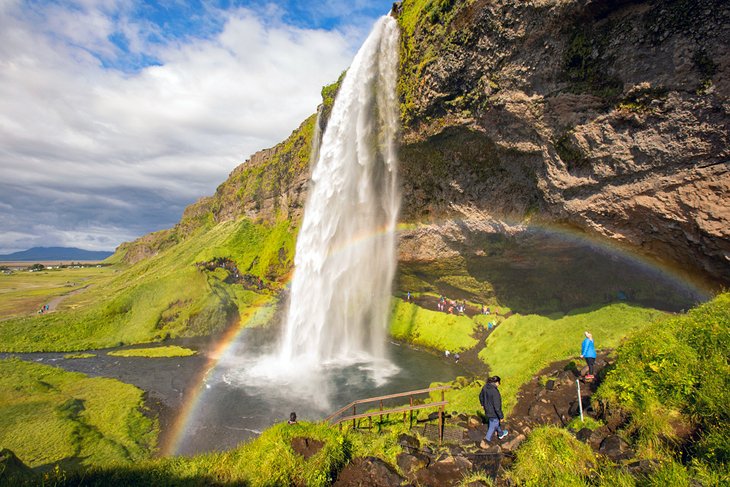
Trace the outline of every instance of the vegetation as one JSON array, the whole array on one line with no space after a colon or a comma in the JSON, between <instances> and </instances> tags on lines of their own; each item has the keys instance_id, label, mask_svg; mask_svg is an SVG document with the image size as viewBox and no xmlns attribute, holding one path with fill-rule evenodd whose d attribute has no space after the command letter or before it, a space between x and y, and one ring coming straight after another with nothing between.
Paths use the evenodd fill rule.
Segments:
<instances>
[{"instance_id":1,"label":"vegetation","mask_svg":"<svg viewBox=\"0 0 730 487\"><path fill-rule=\"evenodd\" d=\"M106 273L104 281L66 299L57 312L47 314L0 321L0 345L4 351L64 351L83 350L162 340L167 337L203 335L215 333L239 321L241 325L256 324L266 320L273 314L278 299L268 289L249 289L231 282L230 273L224 269L209 271L196 267L195 263L209 261L216 257L227 257L235 261L239 269L264 280L265 285L271 286L271 278L287 272L295 240L286 221L273 225L253 223L244 219L237 222L224 222L197 233L186 240L132 266L113 269L104 267L97 271Z\"/></svg>"},{"instance_id":2,"label":"vegetation","mask_svg":"<svg viewBox=\"0 0 730 487\"><path fill-rule=\"evenodd\" d=\"M615 368L609 372L594 398L595 404L609 416L625 417L623 432L635 441L641 456L649 458L674 459L681 453L678 449L687 438L687 432L695 431L696 441L687 451L694 461L720 469L727 473L730 460L730 416L727 405L730 400L730 366L727 359L730 355L730 293L725 293L710 302L692 310L687 314L655 324L636 334L619 349Z\"/></svg>"},{"instance_id":3,"label":"vegetation","mask_svg":"<svg viewBox=\"0 0 730 487\"><path fill-rule=\"evenodd\" d=\"M114 271L108 267L87 267L82 268L45 269L41 272L33 272L21 271L0 275L0 320L8 318L35 315L40 308L54 298L62 296L88 285L100 285L112 277Z\"/></svg>"},{"instance_id":4,"label":"vegetation","mask_svg":"<svg viewBox=\"0 0 730 487\"><path fill-rule=\"evenodd\" d=\"M184 347L176 346L164 346L162 347L138 348L112 351L107 353L106 355L122 357L148 357L152 358L173 357L184 357L194 355L198 352Z\"/></svg>"},{"instance_id":5,"label":"vegetation","mask_svg":"<svg viewBox=\"0 0 730 487\"><path fill-rule=\"evenodd\" d=\"M390 334L395 338L440 351L448 350L452 352L459 352L471 348L478 343L472 336L477 324L469 317L424 309L414 304L402 301L398 299L392 299Z\"/></svg>"},{"instance_id":6,"label":"vegetation","mask_svg":"<svg viewBox=\"0 0 730 487\"><path fill-rule=\"evenodd\" d=\"M658 311L620 303L616 303L601 308L576 310L563 316L557 315L550 317L535 315L513 315L498 326L487 338L485 347L478 355L488 365L492 373L502 378L501 392L503 396L505 411L509 411L516 404L516 395L521 385L527 382L536 374L551 363L580 355L580 344L583 338L583 332L587 330L592 331L597 348L601 349L616 347L622 338L633 332L644 328L665 314Z\"/></svg>"},{"instance_id":7,"label":"vegetation","mask_svg":"<svg viewBox=\"0 0 730 487\"><path fill-rule=\"evenodd\" d=\"M96 357L96 354L92 353L73 353L64 355L65 360L66 359L81 359L92 358Z\"/></svg>"},{"instance_id":8,"label":"vegetation","mask_svg":"<svg viewBox=\"0 0 730 487\"><path fill-rule=\"evenodd\" d=\"M57 463L63 466L79 463L83 466L131 463L147 457L155 450L158 427L156 422L143 413L142 391L133 386L111 379L89 378L82 374L67 372L49 366L26 362L16 359L0 360L0 434L0 445L11 450L26 464L32 467L51 466Z\"/></svg>"},{"instance_id":9,"label":"vegetation","mask_svg":"<svg viewBox=\"0 0 730 487\"><path fill-rule=\"evenodd\" d=\"M589 474L596 464L596 459L591 447L579 441L565 429L549 426L534 429L525 443L518 451L515 463L510 475L519 485L532 486L554 485L567 486L584 486Z\"/></svg>"}]
</instances>

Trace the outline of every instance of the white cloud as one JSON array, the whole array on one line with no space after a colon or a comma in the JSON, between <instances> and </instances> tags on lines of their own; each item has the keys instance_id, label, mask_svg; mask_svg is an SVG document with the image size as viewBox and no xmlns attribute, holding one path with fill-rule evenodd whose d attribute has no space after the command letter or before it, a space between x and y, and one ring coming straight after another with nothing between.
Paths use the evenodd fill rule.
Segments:
<instances>
[{"instance_id":1,"label":"white cloud","mask_svg":"<svg viewBox=\"0 0 730 487\"><path fill-rule=\"evenodd\" d=\"M51 4L29 8L18 2L3 2L0 13L0 143L0 221L0 253L21 248L29 241L53 239L60 243L75 242L87 248L113 248L124 239L169 226L178 220L183 207L199 197L212 193L233 168L254 152L283 140L302 120L315 111L321 86L334 81L351 60L359 40L351 31L308 30L287 25L273 17L265 18L245 9L217 13L225 16L223 32L213 38L157 44L150 43L150 24L127 17L128 3L83 1L71 7ZM108 38L115 30L125 32L131 51L151 54L162 63L132 74L104 67L97 56L112 58L121 52Z\"/></svg>"}]
</instances>

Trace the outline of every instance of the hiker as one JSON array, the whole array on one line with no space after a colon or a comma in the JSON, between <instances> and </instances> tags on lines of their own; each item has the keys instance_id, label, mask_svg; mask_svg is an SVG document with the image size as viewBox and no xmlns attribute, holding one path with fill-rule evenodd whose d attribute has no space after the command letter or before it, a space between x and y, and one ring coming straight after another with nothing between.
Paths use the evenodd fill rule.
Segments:
<instances>
[{"instance_id":1,"label":"hiker","mask_svg":"<svg viewBox=\"0 0 730 487\"><path fill-rule=\"evenodd\" d=\"M292 425L297 423L297 416L295 412L291 412L290 415L288 422L289 425Z\"/></svg>"},{"instance_id":2,"label":"hiker","mask_svg":"<svg viewBox=\"0 0 730 487\"><path fill-rule=\"evenodd\" d=\"M508 433L506 429L502 430L500 426L500 422L503 418L501 399L501 395L498 389L502 379L498 376L493 376L488 378L487 382L482 389L479 396L480 402L484 410L488 423L488 429L485 438L480 442L480 447L485 449L489 447L489 443L493 434L496 431L500 440L506 437Z\"/></svg>"},{"instance_id":3,"label":"hiker","mask_svg":"<svg viewBox=\"0 0 730 487\"><path fill-rule=\"evenodd\" d=\"M407 293L407 301L410 302L411 300L411 293L409 290Z\"/></svg>"},{"instance_id":4,"label":"hiker","mask_svg":"<svg viewBox=\"0 0 730 487\"><path fill-rule=\"evenodd\" d=\"M460 358L460 355L457 353L454 354L455 363L458 363Z\"/></svg>"},{"instance_id":5,"label":"hiker","mask_svg":"<svg viewBox=\"0 0 730 487\"><path fill-rule=\"evenodd\" d=\"M581 358L585 358L588 368L588 374L584 377L589 380L594 379L594 366L596 354L593 338L591 332L585 331L585 338L582 343L581 348Z\"/></svg>"},{"instance_id":6,"label":"hiker","mask_svg":"<svg viewBox=\"0 0 730 487\"><path fill-rule=\"evenodd\" d=\"M450 355L450 351L449 350L445 350L444 354L447 359Z\"/></svg>"}]
</instances>

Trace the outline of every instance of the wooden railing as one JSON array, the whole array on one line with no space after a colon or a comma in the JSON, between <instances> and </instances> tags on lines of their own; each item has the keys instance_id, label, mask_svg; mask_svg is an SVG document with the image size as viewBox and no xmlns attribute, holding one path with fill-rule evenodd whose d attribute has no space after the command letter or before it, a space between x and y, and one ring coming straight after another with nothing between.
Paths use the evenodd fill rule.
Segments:
<instances>
[{"instance_id":1,"label":"wooden railing","mask_svg":"<svg viewBox=\"0 0 730 487\"><path fill-rule=\"evenodd\" d=\"M352 421L352 427L356 429L358 420L368 418L369 422L369 428L372 428L372 418L375 416L380 416L381 423L383 415L402 412L404 424L408 421L409 429L412 425L413 415L413 411L422 409L438 407L439 428L439 444L443 439L443 423L445 406L449 404L445 399L445 391L451 388L451 386L446 385L430 388L404 392L400 393L363 399L354 401L328 416L324 421L334 426L339 425L342 429L342 424L348 421ZM441 391L441 401L419 404L414 404L413 396L429 393L435 391ZM400 397L409 397L409 405L384 410L383 401L391 399ZM362 404L373 403L379 401L379 410L357 414L357 406ZM342 414L352 408L352 415L342 416Z\"/></svg>"}]
</instances>

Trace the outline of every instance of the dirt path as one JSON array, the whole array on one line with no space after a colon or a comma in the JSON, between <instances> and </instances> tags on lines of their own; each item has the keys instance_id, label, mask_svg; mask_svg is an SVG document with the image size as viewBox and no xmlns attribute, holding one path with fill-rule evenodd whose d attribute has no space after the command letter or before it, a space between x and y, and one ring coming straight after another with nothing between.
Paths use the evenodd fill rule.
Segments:
<instances>
[{"instance_id":1,"label":"dirt path","mask_svg":"<svg viewBox=\"0 0 730 487\"><path fill-rule=\"evenodd\" d=\"M59 304L64 300L69 297L73 295L81 292L91 286L87 285L80 288L72 291L68 293L55 297L48 302L48 310L45 312L50 312L55 311Z\"/></svg>"}]
</instances>

